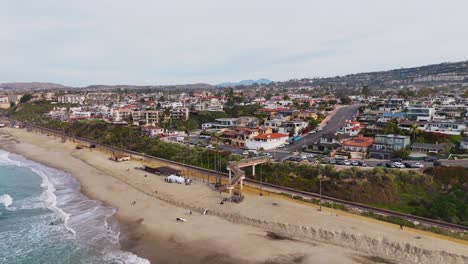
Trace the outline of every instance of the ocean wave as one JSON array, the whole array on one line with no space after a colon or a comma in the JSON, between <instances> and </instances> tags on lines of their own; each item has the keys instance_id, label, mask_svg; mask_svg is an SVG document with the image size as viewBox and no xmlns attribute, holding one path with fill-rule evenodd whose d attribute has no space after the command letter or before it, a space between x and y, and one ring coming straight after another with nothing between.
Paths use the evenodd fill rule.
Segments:
<instances>
[{"instance_id":1,"label":"ocean wave","mask_svg":"<svg viewBox=\"0 0 468 264\"><path fill-rule=\"evenodd\" d=\"M4 194L0 196L0 204L4 204L2 205L8 210L10 205L13 204L13 198L8 194Z\"/></svg>"},{"instance_id":2,"label":"ocean wave","mask_svg":"<svg viewBox=\"0 0 468 264\"><path fill-rule=\"evenodd\" d=\"M41 207L49 209L55 213L59 220L54 220L52 224L63 224L66 230L71 234L70 238L86 247L95 249L102 254L103 259L114 263L149 264L147 260L139 257L131 253L120 250L120 226L113 216L117 213L115 208L103 205L100 201L90 199L80 193L80 185L78 181L68 173L52 168L47 167L43 165L26 159L21 156L13 154L0 150L0 165L24 167L29 169L40 177L42 181L40 186L43 190L39 197L30 198L23 201L15 201L14 209L27 209ZM9 195L2 195L5 206L8 207L12 202Z\"/></svg>"}]
</instances>

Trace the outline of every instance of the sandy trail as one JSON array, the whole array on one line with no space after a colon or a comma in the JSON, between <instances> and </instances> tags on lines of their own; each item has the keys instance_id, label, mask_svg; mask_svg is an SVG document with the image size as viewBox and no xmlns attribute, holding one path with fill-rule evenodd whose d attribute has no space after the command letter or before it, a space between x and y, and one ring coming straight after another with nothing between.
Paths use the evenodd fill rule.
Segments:
<instances>
[{"instance_id":1,"label":"sandy trail","mask_svg":"<svg viewBox=\"0 0 468 264\"><path fill-rule=\"evenodd\" d=\"M30 159L72 173L81 183L84 194L118 208L117 218L126 224L128 231L123 243L126 248L157 263L247 263L393 263L468 263L468 245L464 242L445 239L423 232L399 229L394 225L340 212L325 210L319 213L313 205L301 203L273 194L258 196L255 191L247 192L245 201L240 204L218 204L227 195L212 191L200 178L196 178L192 186L164 183L163 178L134 169L142 165L139 161L116 163L108 159L108 155L100 151L76 150L72 142L62 143L55 137L9 128L1 130L1 144L3 149L20 154ZM272 231L292 239L277 239L267 236L267 231ZM189 222L181 223L175 222L176 217L188 218ZM200 214L206 207L211 212L206 217ZM154 165L167 165L155 162ZM189 210L194 211L192 215L188 214Z\"/></svg>"}]
</instances>

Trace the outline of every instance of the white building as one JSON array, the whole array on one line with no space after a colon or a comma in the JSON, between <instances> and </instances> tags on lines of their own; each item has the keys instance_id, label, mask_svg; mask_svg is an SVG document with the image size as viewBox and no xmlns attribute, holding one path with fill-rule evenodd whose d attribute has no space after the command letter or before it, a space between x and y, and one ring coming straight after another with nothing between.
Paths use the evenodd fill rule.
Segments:
<instances>
[{"instance_id":1,"label":"white building","mask_svg":"<svg viewBox=\"0 0 468 264\"><path fill-rule=\"evenodd\" d=\"M153 137L159 136L164 134L164 129L160 127L156 126L144 126L142 129L143 134L148 136Z\"/></svg>"},{"instance_id":2,"label":"white building","mask_svg":"<svg viewBox=\"0 0 468 264\"><path fill-rule=\"evenodd\" d=\"M408 107L407 109L406 116L409 120L418 121L425 121L427 122L432 121L435 111L435 109L430 107Z\"/></svg>"},{"instance_id":3,"label":"white building","mask_svg":"<svg viewBox=\"0 0 468 264\"><path fill-rule=\"evenodd\" d=\"M344 126L340 128L337 132L337 134L347 135L352 136L357 136L359 133L361 129L361 124L359 123L360 122L347 120Z\"/></svg>"},{"instance_id":4,"label":"white building","mask_svg":"<svg viewBox=\"0 0 468 264\"><path fill-rule=\"evenodd\" d=\"M425 130L428 132L435 132L450 135L459 135L467 129L467 128L466 124L462 123L448 122L430 122L432 123L428 123Z\"/></svg>"},{"instance_id":5,"label":"white building","mask_svg":"<svg viewBox=\"0 0 468 264\"><path fill-rule=\"evenodd\" d=\"M307 122L297 120L295 121L287 121L282 123L281 127L279 127L279 133L293 134L294 136L299 135L301 131L305 129L307 126Z\"/></svg>"},{"instance_id":6,"label":"white building","mask_svg":"<svg viewBox=\"0 0 468 264\"><path fill-rule=\"evenodd\" d=\"M466 137L461 140L460 141L460 149L467 150L468 150L468 137Z\"/></svg>"},{"instance_id":7,"label":"white building","mask_svg":"<svg viewBox=\"0 0 468 264\"><path fill-rule=\"evenodd\" d=\"M284 144L288 141L289 135L287 134L276 133L272 133L270 134L265 134L259 135L255 137L252 139L247 139L246 142L246 147L249 149L258 150L262 149L265 150L269 150L277 148Z\"/></svg>"},{"instance_id":8,"label":"white building","mask_svg":"<svg viewBox=\"0 0 468 264\"><path fill-rule=\"evenodd\" d=\"M59 95L57 99L58 103L63 103L78 104L82 104L84 101L86 96L74 94L66 94L64 95Z\"/></svg>"}]
</instances>

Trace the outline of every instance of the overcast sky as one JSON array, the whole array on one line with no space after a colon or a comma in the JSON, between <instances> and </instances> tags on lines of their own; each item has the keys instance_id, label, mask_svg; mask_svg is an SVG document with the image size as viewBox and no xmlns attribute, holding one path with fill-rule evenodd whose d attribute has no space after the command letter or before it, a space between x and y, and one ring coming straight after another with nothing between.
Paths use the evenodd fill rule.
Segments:
<instances>
[{"instance_id":1,"label":"overcast sky","mask_svg":"<svg viewBox=\"0 0 468 264\"><path fill-rule=\"evenodd\" d=\"M307 77L319 77L413 66L468 59L468 1L396 0L344 0L340 1L288 0L189 0L185 1L169 0L164 1L154 0L75 0L0 0L0 82L25 81L44 81L76 86L95 84L176 84L202 82L214 84L226 81L265 78L276 80Z\"/></svg>"}]
</instances>

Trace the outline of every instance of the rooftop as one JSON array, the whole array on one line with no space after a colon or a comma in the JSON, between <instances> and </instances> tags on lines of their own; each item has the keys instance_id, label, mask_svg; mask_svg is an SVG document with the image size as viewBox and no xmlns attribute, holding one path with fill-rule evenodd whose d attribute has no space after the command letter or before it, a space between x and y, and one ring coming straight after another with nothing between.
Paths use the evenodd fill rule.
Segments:
<instances>
[{"instance_id":1,"label":"rooftop","mask_svg":"<svg viewBox=\"0 0 468 264\"><path fill-rule=\"evenodd\" d=\"M273 133L269 134L263 134L255 137L255 138L260 139L276 139L285 137L289 137L289 135L280 133Z\"/></svg>"},{"instance_id":2,"label":"rooftop","mask_svg":"<svg viewBox=\"0 0 468 264\"><path fill-rule=\"evenodd\" d=\"M362 147L368 147L373 144L374 139L370 137L357 137L353 138L347 139L343 141L343 145L349 146Z\"/></svg>"}]
</instances>

